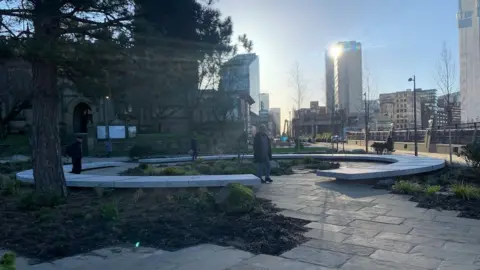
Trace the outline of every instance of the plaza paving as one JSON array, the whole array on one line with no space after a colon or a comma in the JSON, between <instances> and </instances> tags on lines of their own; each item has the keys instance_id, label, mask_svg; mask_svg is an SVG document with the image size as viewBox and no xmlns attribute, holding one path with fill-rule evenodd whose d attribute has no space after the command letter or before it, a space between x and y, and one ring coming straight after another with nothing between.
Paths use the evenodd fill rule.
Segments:
<instances>
[{"instance_id":1,"label":"plaza paving","mask_svg":"<svg viewBox=\"0 0 480 270\"><path fill-rule=\"evenodd\" d=\"M274 177L274 183L260 186L256 192L259 197L272 200L278 207L284 209L280 213L284 215L311 221L307 226L310 230L305 234L311 239L297 247L278 256L256 255L229 247L223 247L207 244L172 252L143 248L135 250L128 248L105 249L74 257L37 265L28 265L28 260L20 258L17 269L54 269L100 270L143 269L147 270L172 269L217 270L278 269L369 269L434 269L451 270L455 269L474 270L480 269L480 220L465 219L456 217L458 212L429 210L415 207L416 203L408 201L408 197L390 194L386 191L373 189L369 186L351 183L341 183L310 174L301 175Z\"/></svg>"}]
</instances>

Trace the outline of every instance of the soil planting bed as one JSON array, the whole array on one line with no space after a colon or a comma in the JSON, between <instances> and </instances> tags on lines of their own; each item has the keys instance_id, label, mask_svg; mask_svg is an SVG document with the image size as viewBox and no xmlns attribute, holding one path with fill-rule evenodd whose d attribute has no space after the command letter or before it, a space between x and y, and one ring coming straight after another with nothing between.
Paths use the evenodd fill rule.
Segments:
<instances>
[{"instance_id":1,"label":"soil planting bed","mask_svg":"<svg viewBox=\"0 0 480 270\"><path fill-rule=\"evenodd\" d=\"M0 247L31 258L46 260L70 256L105 247L126 245L133 246L138 242L142 246L148 246L172 251L201 243L210 243L233 246L257 254L279 255L307 240L303 237L305 221L277 215L278 210L268 201L257 199L255 209L245 214L227 214L218 209L211 201L214 190L199 189L167 190L154 189L136 190L70 189L67 200L48 207L40 207L37 202L42 201L42 205L51 201L32 196L30 187L22 187L13 195L0 194Z\"/></svg>"},{"instance_id":2,"label":"soil planting bed","mask_svg":"<svg viewBox=\"0 0 480 270\"><path fill-rule=\"evenodd\" d=\"M412 197L411 201L418 202L417 207L442 210L453 210L462 212L457 216L462 217L476 219L480 219L480 200L464 200L464 199L452 196L438 195L435 197L422 194L417 194Z\"/></svg>"}]
</instances>

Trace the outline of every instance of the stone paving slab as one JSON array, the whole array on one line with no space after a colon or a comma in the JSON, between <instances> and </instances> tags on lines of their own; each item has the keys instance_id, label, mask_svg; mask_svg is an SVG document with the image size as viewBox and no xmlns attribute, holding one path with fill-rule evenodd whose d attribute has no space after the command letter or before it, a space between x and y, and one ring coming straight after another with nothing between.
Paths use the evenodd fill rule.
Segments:
<instances>
[{"instance_id":1,"label":"stone paving slab","mask_svg":"<svg viewBox=\"0 0 480 270\"><path fill-rule=\"evenodd\" d=\"M446 241L438 239L425 237L400 234L388 232L380 232L379 234L375 235L375 238L392 240L405 242L417 245L423 245L435 247L442 247L446 242Z\"/></svg>"},{"instance_id":2,"label":"stone paving slab","mask_svg":"<svg viewBox=\"0 0 480 270\"><path fill-rule=\"evenodd\" d=\"M317 249L328 250L335 252L339 252L348 254L366 256L370 256L376 249L363 246L349 244L332 242L331 241L317 240L311 240L303 244L305 246Z\"/></svg>"},{"instance_id":3,"label":"stone paving slab","mask_svg":"<svg viewBox=\"0 0 480 270\"><path fill-rule=\"evenodd\" d=\"M380 249L384 250L393 251L401 253L406 253L412 249L414 245L409 243L393 240L386 239L370 238L354 235L352 235L343 242L344 243L352 244Z\"/></svg>"},{"instance_id":4,"label":"stone paving slab","mask_svg":"<svg viewBox=\"0 0 480 270\"><path fill-rule=\"evenodd\" d=\"M454 262L462 264L466 264L471 265L476 261L477 255L469 253L458 252L456 251L447 250L440 248L418 245L412 249L409 253L412 254L416 254L427 257L440 260Z\"/></svg>"},{"instance_id":5,"label":"stone paving slab","mask_svg":"<svg viewBox=\"0 0 480 270\"><path fill-rule=\"evenodd\" d=\"M280 257L267 255L258 255L246 260L241 263L227 269L230 270L328 270L333 268L329 268L317 265L310 264Z\"/></svg>"},{"instance_id":6,"label":"stone paving slab","mask_svg":"<svg viewBox=\"0 0 480 270\"><path fill-rule=\"evenodd\" d=\"M311 238L341 243L342 242L351 235L325 230L310 229L312 230L310 230L303 235L310 238Z\"/></svg>"},{"instance_id":7,"label":"stone paving slab","mask_svg":"<svg viewBox=\"0 0 480 270\"><path fill-rule=\"evenodd\" d=\"M391 262L377 260L370 258L355 256L342 266L340 269L345 270L425 270L425 268L421 268L408 265Z\"/></svg>"},{"instance_id":8,"label":"stone paving slab","mask_svg":"<svg viewBox=\"0 0 480 270\"><path fill-rule=\"evenodd\" d=\"M406 219L402 217L388 216L378 216L374 218L373 217L372 221L382 223L384 223L398 225L404 222L405 220Z\"/></svg>"},{"instance_id":9,"label":"stone paving slab","mask_svg":"<svg viewBox=\"0 0 480 270\"><path fill-rule=\"evenodd\" d=\"M429 258L421 255L415 254L407 254L389 251L382 250L378 250L370 256L371 258L382 261L387 261L402 264L429 269L436 269L441 264L441 260Z\"/></svg>"},{"instance_id":10,"label":"stone paving slab","mask_svg":"<svg viewBox=\"0 0 480 270\"><path fill-rule=\"evenodd\" d=\"M344 264L344 263L353 256L343 253L325 250L317 249L304 246L300 246L293 249L281 255L283 257L296 260L319 265L333 268L338 267Z\"/></svg>"},{"instance_id":11,"label":"stone paving slab","mask_svg":"<svg viewBox=\"0 0 480 270\"><path fill-rule=\"evenodd\" d=\"M410 226L400 225L395 225L389 224L370 221L360 220L354 220L354 221L348 224L348 226L361 228L372 229L380 229L381 231L406 234L414 228Z\"/></svg>"},{"instance_id":12,"label":"stone paving slab","mask_svg":"<svg viewBox=\"0 0 480 270\"><path fill-rule=\"evenodd\" d=\"M372 238L380 233L382 231L379 229L372 229L364 228L350 227L346 227L346 228L340 231L341 232L346 234L355 235L361 236L369 238Z\"/></svg>"}]
</instances>

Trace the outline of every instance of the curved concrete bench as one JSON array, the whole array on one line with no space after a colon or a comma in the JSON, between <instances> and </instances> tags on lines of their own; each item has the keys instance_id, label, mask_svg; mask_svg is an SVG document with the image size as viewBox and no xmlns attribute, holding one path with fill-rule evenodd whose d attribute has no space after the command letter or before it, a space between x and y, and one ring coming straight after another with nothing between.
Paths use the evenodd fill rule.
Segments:
<instances>
[{"instance_id":1,"label":"curved concrete bench","mask_svg":"<svg viewBox=\"0 0 480 270\"><path fill-rule=\"evenodd\" d=\"M366 168L343 168L332 170L318 171L316 175L348 180L358 180L386 178L411 175L438 170L445 166L445 161L433 158L396 155L389 155L343 154L274 154L273 159L302 159L306 157L332 161L360 161L381 162L390 164L376 164ZM260 185L260 179L254 175L249 174L227 175L205 175L183 176L113 176L98 175L65 173L67 187L97 187L120 188L167 188L190 187L217 187L224 186L230 183L240 183L249 186ZM191 157L182 157L147 159L140 160L139 163L150 164L189 162ZM123 166L124 162L95 162L82 165L84 169L91 169ZM30 183L34 182L32 169L16 173L17 180ZM205 160L226 160L236 158L238 155L224 155L222 156L204 156L199 158ZM71 171L71 165L64 165L64 172ZM248 159L252 159L253 155L244 155Z\"/></svg>"},{"instance_id":2,"label":"curved concrete bench","mask_svg":"<svg viewBox=\"0 0 480 270\"><path fill-rule=\"evenodd\" d=\"M440 170L445 167L445 161L441 159L407 155L390 155L386 156L380 155L376 157L383 157L384 162L391 162L390 164L384 165L377 164L364 168L347 168L343 167L335 170L329 170L317 171L318 176L332 177L341 180L358 180L381 179L404 176L408 176ZM372 155L363 155L367 157Z\"/></svg>"},{"instance_id":3,"label":"curved concrete bench","mask_svg":"<svg viewBox=\"0 0 480 270\"><path fill-rule=\"evenodd\" d=\"M333 161L367 161L383 163L392 163L397 162L397 159L393 156L358 154L273 154L272 156L274 160L291 159L302 159L308 157L316 159L326 160ZM184 157L161 158L141 159L138 163L149 164L175 163L186 162L190 162L192 159L188 156L182 156ZM239 157L236 155L216 155L214 156L199 156L198 158L202 160L208 161L223 160L229 160ZM253 159L253 155L244 155L241 157L248 159Z\"/></svg>"},{"instance_id":4,"label":"curved concrete bench","mask_svg":"<svg viewBox=\"0 0 480 270\"><path fill-rule=\"evenodd\" d=\"M116 188L175 188L198 187L218 187L225 186L230 183L239 183L248 186L261 185L260 179L254 175L249 174L231 175L203 175L181 176L118 176L92 175L87 173L83 174L74 174L68 173L71 169L71 165L65 165L64 168L67 187L93 187ZM121 162L95 162L82 164L82 169L92 169L110 167L118 167L126 164ZM16 174L16 179L23 182L34 183L33 170L26 170Z\"/></svg>"},{"instance_id":5,"label":"curved concrete bench","mask_svg":"<svg viewBox=\"0 0 480 270\"><path fill-rule=\"evenodd\" d=\"M332 161L347 161L388 163L390 164L375 164L369 167L363 168L345 168L343 167L338 169L317 171L317 176L322 176L345 180L356 180L381 179L402 176L406 176L435 171L444 168L446 162L440 159L425 157L417 157L409 155L383 155L361 154L274 154L272 159L302 159L306 157L317 159ZM173 158L144 159L138 162L148 164L171 163L192 161L190 157L177 157ZM220 156L208 156L198 157L204 160L226 160L236 158L238 155L222 155ZM254 155L245 155L244 157L248 159L252 159Z\"/></svg>"}]
</instances>

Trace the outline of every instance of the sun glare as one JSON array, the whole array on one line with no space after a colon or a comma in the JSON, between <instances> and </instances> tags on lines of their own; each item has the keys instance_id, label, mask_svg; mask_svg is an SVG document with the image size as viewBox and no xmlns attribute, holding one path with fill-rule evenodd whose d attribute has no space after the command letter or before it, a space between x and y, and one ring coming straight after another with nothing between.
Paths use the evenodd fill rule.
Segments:
<instances>
[{"instance_id":1,"label":"sun glare","mask_svg":"<svg viewBox=\"0 0 480 270\"><path fill-rule=\"evenodd\" d=\"M329 53L331 57L336 58L340 57L342 55L343 51L343 50L342 46L338 45L334 45L329 49Z\"/></svg>"}]
</instances>

